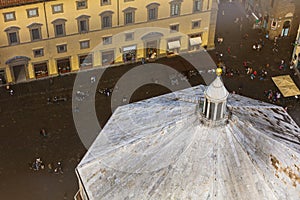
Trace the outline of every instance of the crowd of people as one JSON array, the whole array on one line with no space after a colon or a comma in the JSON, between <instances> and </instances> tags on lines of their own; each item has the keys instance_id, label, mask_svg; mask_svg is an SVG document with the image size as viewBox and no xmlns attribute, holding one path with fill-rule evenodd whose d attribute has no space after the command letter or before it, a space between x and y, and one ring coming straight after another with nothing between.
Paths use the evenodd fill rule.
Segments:
<instances>
[{"instance_id":1,"label":"crowd of people","mask_svg":"<svg viewBox=\"0 0 300 200\"><path fill-rule=\"evenodd\" d=\"M264 92L269 101L273 103L276 103L280 100L281 96L280 92L271 90L267 90Z\"/></svg>"},{"instance_id":2,"label":"crowd of people","mask_svg":"<svg viewBox=\"0 0 300 200\"><path fill-rule=\"evenodd\" d=\"M50 173L59 174L63 174L63 170L62 163L61 161L57 161L55 165L52 163L48 163L47 168L48 168L48 172ZM41 158L37 158L31 163L30 168L31 169L34 171L45 170L45 165L43 161L42 162Z\"/></svg>"}]
</instances>

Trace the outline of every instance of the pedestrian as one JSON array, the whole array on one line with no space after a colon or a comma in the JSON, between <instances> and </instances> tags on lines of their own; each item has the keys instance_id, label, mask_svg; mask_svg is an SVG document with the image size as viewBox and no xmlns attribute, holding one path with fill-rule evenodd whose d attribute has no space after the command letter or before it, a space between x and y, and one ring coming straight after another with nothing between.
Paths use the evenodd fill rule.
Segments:
<instances>
[{"instance_id":1,"label":"pedestrian","mask_svg":"<svg viewBox=\"0 0 300 200\"><path fill-rule=\"evenodd\" d=\"M11 88L9 92L12 97L14 94L14 90L12 89Z\"/></svg>"},{"instance_id":2,"label":"pedestrian","mask_svg":"<svg viewBox=\"0 0 300 200\"><path fill-rule=\"evenodd\" d=\"M230 45L227 49L228 54L232 55L231 54L231 49Z\"/></svg>"},{"instance_id":3,"label":"pedestrian","mask_svg":"<svg viewBox=\"0 0 300 200\"><path fill-rule=\"evenodd\" d=\"M238 91L238 94L241 94L243 86L241 84L238 89L239 93Z\"/></svg>"},{"instance_id":4,"label":"pedestrian","mask_svg":"<svg viewBox=\"0 0 300 200\"><path fill-rule=\"evenodd\" d=\"M63 171L61 162L58 162L57 165L58 172L62 174L65 173Z\"/></svg>"},{"instance_id":5,"label":"pedestrian","mask_svg":"<svg viewBox=\"0 0 300 200\"><path fill-rule=\"evenodd\" d=\"M217 40L218 43L221 44L223 43L223 38L222 37L218 37Z\"/></svg>"},{"instance_id":6,"label":"pedestrian","mask_svg":"<svg viewBox=\"0 0 300 200\"><path fill-rule=\"evenodd\" d=\"M252 81L255 77L256 76L252 73L250 76L250 77Z\"/></svg>"},{"instance_id":7,"label":"pedestrian","mask_svg":"<svg viewBox=\"0 0 300 200\"><path fill-rule=\"evenodd\" d=\"M93 75L90 79L91 84L95 83L96 81L96 77L94 76Z\"/></svg>"},{"instance_id":8,"label":"pedestrian","mask_svg":"<svg viewBox=\"0 0 300 200\"><path fill-rule=\"evenodd\" d=\"M234 23L238 23L239 22L239 18L236 18L234 22Z\"/></svg>"},{"instance_id":9,"label":"pedestrian","mask_svg":"<svg viewBox=\"0 0 300 200\"><path fill-rule=\"evenodd\" d=\"M249 66L246 70L246 74L250 74L250 68Z\"/></svg>"},{"instance_id":10,"label":"pedestrian","mask_svg":"<svg viewBox=\"0 0 300 200\"><path fill-rule=\"evenodd\" d=\"M48 172L50 173L54 172L53 171L52 163L49 163L48 166Z\"/></svg>"},{"instance_id":11,"label":"pedestrian","mask_svg":"<svg viewBox=\"0 0 300 200\"><path fill-rule=\"evenodd\" d=\"M43 127L40 131L40 135L44 137L48 136L47 135L47 133L45 129Z\"/></svg>"}]
</instances>

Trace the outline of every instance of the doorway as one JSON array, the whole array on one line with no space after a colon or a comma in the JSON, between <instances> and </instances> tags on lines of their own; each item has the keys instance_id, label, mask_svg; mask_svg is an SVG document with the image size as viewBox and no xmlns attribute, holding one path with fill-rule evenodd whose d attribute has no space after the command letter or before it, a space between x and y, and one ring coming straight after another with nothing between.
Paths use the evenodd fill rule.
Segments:
<instances>
[{"instance_id":1,"label":"doorway","mask_svg":"<svg viewBox=\"0 0 300 200\"><path fill-rule=\"evenodd\" d=\"M283 30L282 28L281 36L284 37L288 36L290 25L290 21L285 21L283 25Z\"/></svg>"},{"instance_id":2,"label":"doorway","mask_svg":"<svg viewBox=\"0 0 300 200\"><path fill-rule=\"evenodd\" d=\"M146 50L145 54L147 59L155 59L158 55L159 54L158 49L158 42L156 39L155 41L151 41L146 43Z\"/></svg>"},{"instance_id":3,"label":"doorway","mask_svg":"<svg viewBox=\"0 0 300 200\"><path fill-rule=\"evenodd\" d=\"M17 66L12 66L13 75L14 79L14 82L17 83L26 81L26 74L25 65L15 65Z\"/></svg>"}]
</instances>

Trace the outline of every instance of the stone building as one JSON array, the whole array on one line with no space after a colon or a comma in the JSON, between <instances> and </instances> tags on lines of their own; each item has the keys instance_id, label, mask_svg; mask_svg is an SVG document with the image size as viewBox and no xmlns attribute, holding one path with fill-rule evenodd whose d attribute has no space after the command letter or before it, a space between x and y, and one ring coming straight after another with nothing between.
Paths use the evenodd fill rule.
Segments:
<instances>
[{"instance_id":1,"label":"stone building","mask_svg":"<svg viewBox=\"0 0 300 200\"><path fill-rule=\"evenodd\" d=\"M296 0L240 0L243 4L249 15L253 15L255 19L257 19L256 23L258 23L259 27L263 28L269 36L270 39L274 39L274 37L278 36L283 37L290 36L292 32L296 32L297 27L298 28L296 20L293 20L296 14L296 4L297 4Z\"/></svg>"},{"instance_id":2,"label":"stone building","mask_svg":"<svg viewBox=\"0 0 300 200\"><path fill-rule=\"evenodd\" d=\"M300 130L298 126L282 107L262 102L234 94L229 95L221 80L220 73L218 70L218 76L208 87L201 85L117 108L102 131L95 140L82 160L77 167L76 171L80 188L74 199L92 200L139 199L230 199L234 200L247 199L298 199L300 190Z\"/></svg>"},{"instance_id":3,"label":"stone building","mask_svg":"<svg viewBox=\"0 0 300 200\"><path fill-rule=\"evenodd\" d=\"M14 83L91 68L136 61L142 58L154 58L189 51L197 50L201 47L214 48L214 43L217 9L217 4L215 0L107 0L13 0L11 1L1 1L0 6L0 75L4 81ZM144 29L148 27L147 32L135 33L135 29ZM163 33L158 31L156 27L168 30ZM188 37L180 37L179 32Z\"/></svg>"}]
</instances>

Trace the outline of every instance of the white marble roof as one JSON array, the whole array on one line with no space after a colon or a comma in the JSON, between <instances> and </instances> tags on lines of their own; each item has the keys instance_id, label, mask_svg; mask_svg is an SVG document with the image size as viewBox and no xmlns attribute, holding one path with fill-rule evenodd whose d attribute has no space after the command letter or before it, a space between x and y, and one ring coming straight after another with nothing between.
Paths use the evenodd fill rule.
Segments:
<instances>
[{"instance_id":1,"label":"white marble roof","mask_svg":"<svg viewBox=\"0 0 300 200\"><path fill-rule=\"evenodd\" d=\"M237 95L228 95L228 108L231 113L227 125L215 127L203 126L198 104L199 99L203 99L205 85L191 88L120 107L115 111L78 166L77 170L81 182L90 200L134 199L138 200L161 199L250 199L300 199L300 129L283 108Z\"/></svg>"}]
</instances>

